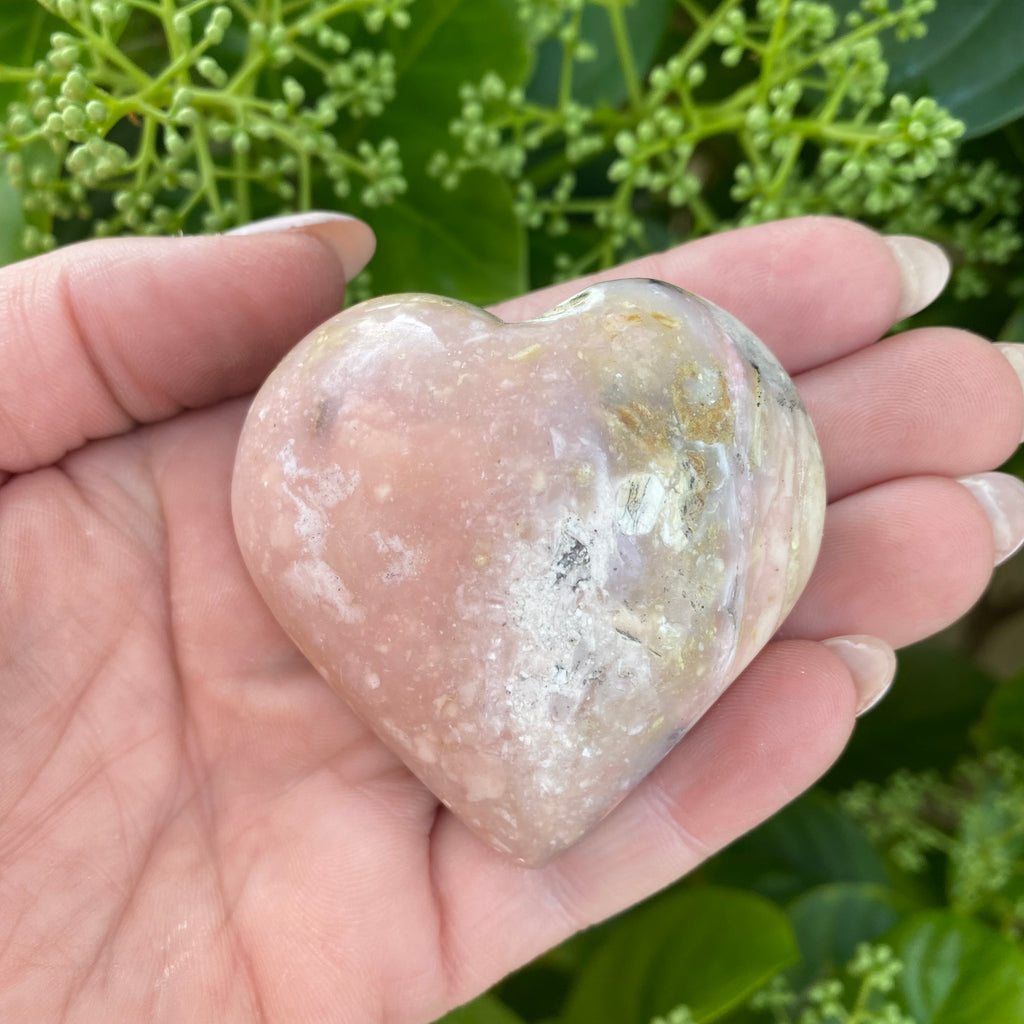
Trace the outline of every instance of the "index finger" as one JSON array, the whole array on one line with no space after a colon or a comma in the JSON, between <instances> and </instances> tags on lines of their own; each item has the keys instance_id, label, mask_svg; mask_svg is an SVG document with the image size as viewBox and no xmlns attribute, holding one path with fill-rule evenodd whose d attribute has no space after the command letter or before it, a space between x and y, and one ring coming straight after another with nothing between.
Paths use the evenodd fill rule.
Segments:
<instances>
[{"instance_id":1,"label":"index finger","mask_svg":"<svg viewBox=\"0 0 1024 1024\"><path fill-rule=\"evenodd\" d=\"M201 407L254 390L281 356L315 326L340 309L346 281L371 255L374 239L368 226L351 218L330 217L289 230L271 230L254 237L120 238L82 243L0 269L0 478L51 464L88 441L125 432L137 423L162 420L184 409Z\"/></svg>"},{"instance_id":2,"label":"index finger","mask_svg":"<svg viewBox=\"0 0 1024 1024\"><path fill-rule=\"evenodd\" d=\"M711 300L744 322L776 355L791 375L819 366L875 342L897 321L925 307L939 294L949 274L949 263L939 247L920 239L903 236L888 239L855 222L829 217L802 217L735 230L697 240L570 283L544 289L500 305L494 312L506 320L523 320L540 314L589 284L621 277L651 277L674 284Z\"/></svg>"}]
</instances>

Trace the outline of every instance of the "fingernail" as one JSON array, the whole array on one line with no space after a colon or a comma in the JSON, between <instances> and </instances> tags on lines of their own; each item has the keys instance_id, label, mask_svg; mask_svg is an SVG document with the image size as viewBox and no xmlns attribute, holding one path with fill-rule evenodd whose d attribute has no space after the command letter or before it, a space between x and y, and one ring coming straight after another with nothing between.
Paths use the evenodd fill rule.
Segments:
<instances>
[{"instance_id":1,"label":"fingernail","mask_svg":"<svg viewBox=\"0 0 1024 1024\"><path fill-rule=\"evenodd\" d=\"M267 218L234 228L224 233L228 235L243 235L295 231L314 236L334 250L343 268L346 280L350 280L364 268L374 253L376 240L372 229L362 221L348 215L327 211L309 211L303 213Z\"/></svg>"},{"instance_id":2,"label":"fingernail","mask_svg":"<svg viewBox=\"0 0 1024 1024\"><path fill-rule=\"evenodd\" d=\"M822 643L836 654L850 671L857 694L856 714L860 716L876 705L889 690L895 676L897 664L896 656L891 646L881 639L867 635L852 635L825 639Z\"/></svg>"},{"instance_id":3,"label":"fingernail","mask_svg":"<svg viewBox=\"0 0 1024 1024\"><path fill-rule=\"evenodd\" d=\"M995 346L1004 356L1010 364L1021 383L1022 389L1024 391L1024 344L1016 343L1007 343L996 343ZM1022 434L1021 442L1024 443L1024 430Z\"/></svg>"},{"instance_id":4,"label":"fingernail","mask_svg":"<svg viewBox=\"0 0 1024 1024\"><path fill-rule=\"evenodd\" d=\"M884 239L890 248L899 267L902 288L896 317L901 320L922 310L932 303L942 291L948 281L951 271L951 264L944 251L938 245L915 236L893 235Z\"/></svg>"},{"instance_id":5,"label":"fingernail","mask_svg":"<svg viewBox=\"0 0 1024 1024\"><path fill-rule=\"evenodd\" d=\"M995 565L999 565L1018 551L1024 543L1024 481L1005 473L989 472L962 477L958 481L968 489L984 510L992 526L995 550Z\"/></svg>"}]
</instances>

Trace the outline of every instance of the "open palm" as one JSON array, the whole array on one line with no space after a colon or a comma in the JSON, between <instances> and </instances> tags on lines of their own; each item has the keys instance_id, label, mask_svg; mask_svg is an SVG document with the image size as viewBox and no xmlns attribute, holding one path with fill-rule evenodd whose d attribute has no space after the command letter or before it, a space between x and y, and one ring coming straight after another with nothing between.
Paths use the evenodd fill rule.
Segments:
<instances>
[{"instance_id":1,"label":"open palm","mask_svg":"<svg viewBox=\"0 0 1024 1024\"><path fill-rule=\"evenodd\" d=\"M776 640L659 768L591 836L544 870L526 871L485 848L454 820L327 688L272 620L244 571L229 522L229 477L247 398L280 355L337 308L345 280L338 252L370 245L360 224L337 229L334 250L309 233L90 243L0 271L0 802L0 1019L9 1022L127 1020L426 1023L550 945L663 886L792 798L822 773L846 742L858 699L848 667L818 639L870 633L896 646L930 634L962 613L982 591L994 563L993 528L978 502L951 477L991 469L1011 452L1021 433L1024 399L1010 364L991 345L958 331L928 329L873 344L899 316L902 278L888 246L872 232L842 221L803 219L717 236L644 261L614 275L659 277L702 293L748 322L795 375L823 441L831 501L822 556L808 591ZM511 320L535 315L573 287L508 303L500 312Z\"/></svg>"}]
</instances>

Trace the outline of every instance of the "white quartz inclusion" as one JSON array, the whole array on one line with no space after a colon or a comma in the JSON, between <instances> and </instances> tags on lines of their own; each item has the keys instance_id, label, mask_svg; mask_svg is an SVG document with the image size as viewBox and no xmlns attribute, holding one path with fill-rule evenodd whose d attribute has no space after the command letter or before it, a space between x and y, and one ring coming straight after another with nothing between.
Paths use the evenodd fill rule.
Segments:
<instances>
[{"instance_id":1,"label":"white quartz inclusion","mask_svg":"<svg viewBox=\"0 0 1024 1024\"><path fill-rule=\"evenodd\" d=\"M267 603L314 665L428 786L483 839L529 864L540 864L580 838L630 790L692 725L772 635L806 583L819 546L824 506L823 471L813 430L791 382L768 351L742 325L708 302L657 281L625 280L596 285L536 321L509 325L472 306L428 295L393 296L358 305L322 326L287 357L258 394L242 434L234 483L234 514L242 552Z\"/></svg>"}]
</instances>

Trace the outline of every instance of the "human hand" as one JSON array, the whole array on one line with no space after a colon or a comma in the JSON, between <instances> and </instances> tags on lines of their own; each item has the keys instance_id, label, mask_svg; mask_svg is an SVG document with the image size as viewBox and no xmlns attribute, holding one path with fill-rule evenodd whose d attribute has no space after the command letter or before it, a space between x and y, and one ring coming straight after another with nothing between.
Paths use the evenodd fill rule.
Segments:
<instances>
[{"instance_id":1,"label":"human hand","mask_svg":"<svg viewBox=\"0 0 1024 1024\"><path fill-rule=\"evenodd\" d=\"M942 281L939 267L916 298L889 245L848 221L801 219L719 235L641 261L610 276L659 277L703 294L747 322L793 372L820 434L831 499L821 557L807 592L775 640L644 783L586 839L543 870L522 869L480 844L409 774L314 673L269 615L241 565L230 522L229 485L235 446L250 393L289 346L336 310L342 287L373 247L366 228L352 221L246 236L86 243L0 271L0 777L0 1018L7 1022L124 1020L426 1023L557 941L662 887L786 803L821 775L843 747L857 709L877 694L891 668L888 648L927 636L962 614L981 593L996 558L1024 536L1024 485L987 476L994 525L972 493L951 478L995 467L1015 448L1024 420L1022 384L998 349L961 331L928 328L873 344L901 315L926 303ZM532 316L578 288L575 284L508 303L498 311L511 320ZM817 641L861 633L881 638L854 647Z\"/></svg>"}]
</instances>

